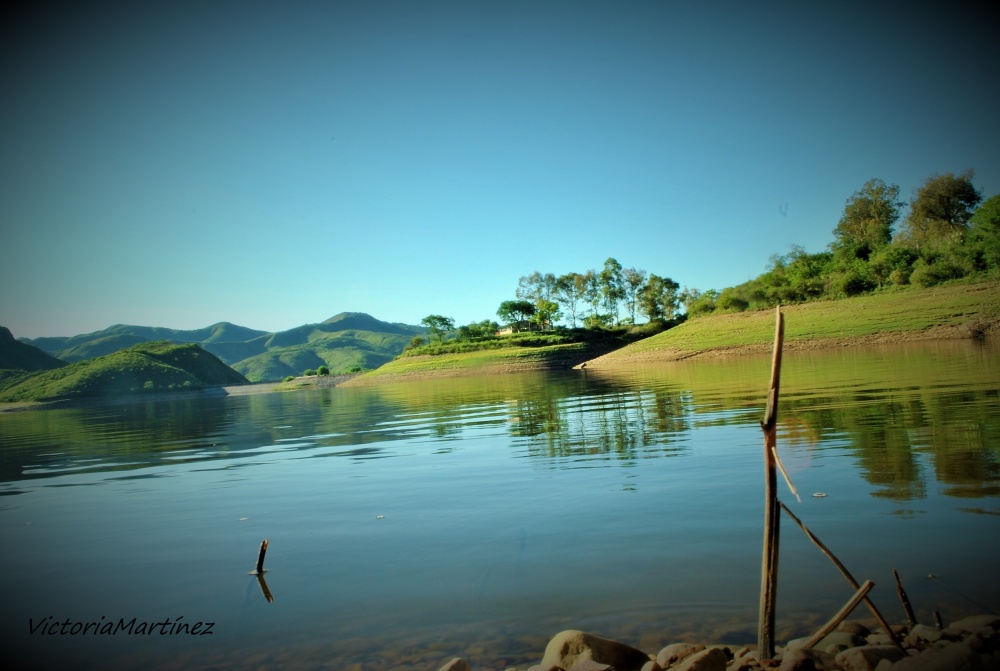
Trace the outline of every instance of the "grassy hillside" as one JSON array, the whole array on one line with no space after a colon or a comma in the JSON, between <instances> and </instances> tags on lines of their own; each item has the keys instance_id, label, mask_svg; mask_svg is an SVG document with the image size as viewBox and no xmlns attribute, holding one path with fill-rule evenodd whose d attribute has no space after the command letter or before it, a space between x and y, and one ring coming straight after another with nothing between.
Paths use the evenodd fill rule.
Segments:
<instances>
[{"instance_id":1,"label":"grassy hillside","mask_svg":"<svg viewBox=\"0 0 1000 671\"><path fill-rule=\"evenodd\" d=\"M567 344L536 347L519 347L451 353L436 355L421 355L401 357L346 383L348 385L359 385L391 378L421 377L426 375L445 376L559 368L569 368L597 354L584 343Z\"/></svg>"},{"instance_id":2,"label":"grassy hillside","mask_svg":"<svg viewBox=\"0 0 1000 671\"><path fill-rule=\"evenodd\" d=\"M326 365L333 374L378 368L399 354L415 335L425 332L424 328L383 322L363 313L342 313L318 324L305 325L270 335L262 340L262 351L232 364L234 368L252 381L275 381Z\"/></svg>"},{"instance_id":3,"label":"grassy hillside","mask_svg":"<svg viewBox=\"0 0 1000 671\"><path fill-rule=\"evenodd\" d=\"M194 343L179 345L163 341L155 341L134 346L109 355L71 364L58 369L37 373L0 392L0 402L39 401L120 395L153 391L199 389L205 386L246 383L246 379Z\"/></svg>"},{"instance_id":4,"label":"grassy hillside","mask_svg":"<svg viewBox=\"0 0 1000 671\"><path fill-rule=\"evenodd\" d=\"M793 347L838 342L886 341L938 337L972 337L997 328L1000 317L1000 281L943 285L930 288L907 288L834 301L822 301L782 307L786 319L785 344ZM643 358L681 358L715 350L770 347L774 331L774 309L707 316L690 320L673 329L613 352L592 363L598 365Z\"/></svg>"},{"instance_id":5,"label":"grassy hillside","mask_svg":"<svg viewBox=\"0 0 1000 671\"><path fill-rule=\"evenodd\" d=\"M100 331L68 337L46 337L34 339L24 339L22 342L32 345L64 361L78 361L118 351L138 343L165 340L177 343L211 343L244 342L266 334L266 332L247 328L226 322L221 322L204 328L192 330L182 330L159 327L151 327L127 325L115 325Z\"/></svg>"},{"instance_id":6,"label":"grassy hillside","mask_svg":"<svg viewBox=\"0 0 1000 671\"><path fill-rule=\"evenodd\" d=\"M19 341L15 339L8 328L0 326L0 369L9 370L16 370L26 372L55 369L66 365L66 363L33 346Z\"/></svg>"},{"instance_id":7,"label":"grassy hillside","mask_svg":"<svg viewBox=\"0 0 1000 671\"><path fill-rule=\"evenodd\" d=\"M354 369L369 369L378 367L398 355L414 336L426 332L422 327L384 322L364 313L349 312L338 314L318 324L308 324L277 333L269 333L223 322L201 329L187 330L121 325L117 325L101 331L69 337L26 339L21 343L33 345L65 361L76 362L117 352L143 342L166 340L177 343L196 343L253 381L274 381L325 365L334 373L345 373Z\"/></svg>"},{"instance_id":8,"label":"grassy hillside","mask_svg":"<svg viewBox=\"0 0 1000 671\"><path fill-rule=\"evenodd\" d=\"M387 364L347 383L360 385L390 378L433 376L454 376L513 372L517 371L566 369L620 347L658 329L656 326L647 328L604 330L571 329L542 333L523 333L500 337L465 340L457 339L428 345L407 351Z\"/></svg>"}]
</instances>

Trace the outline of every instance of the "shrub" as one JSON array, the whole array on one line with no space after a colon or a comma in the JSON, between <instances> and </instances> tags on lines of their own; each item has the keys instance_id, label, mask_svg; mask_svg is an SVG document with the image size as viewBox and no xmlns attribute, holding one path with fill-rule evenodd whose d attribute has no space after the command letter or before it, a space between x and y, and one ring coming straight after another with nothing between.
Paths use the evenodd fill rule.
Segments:
<instances>
[{"instance_id":1,"label":"shrub","mask_svg":"<svg viewBox=\"0 0 1000 671\"><path fill-rule=\"evenodd\" d=\"M959 265L948 259L942 259L935 263L928 264L921 259L917 261L910 277L910 281L924 287L929 287L951 279L962 278L965 274L965 270Z\"/></svg>"},{"instance_id":2,"label":"shrub","mask_svg":"<svg viewBox=\"0 0 1000 671\"><path fill-rule=\"evenodd\" d=\"M303 376L314 376L317 374L315 369L307 369L303 372Z\"/></svg>"},{"instance_id":3,"label":"shrub","mask_svg":"<svg viewBox=\"0 0 1000 671\"><path fill-rule=\"evenodd\" d=\"M901 286L908 284L910 280L911 272L910 268L904 269L894 269L889 273L888 280L892 285Z\"/></svg>"},{"instance_id":4,"label":"shrub","mask_svg":"<svg viewBox=\"0 0 1000 671\"><path fill-rule=\"evenodd\" d=\"M741 312L746 310L749 306L749 302L745 299L735 294L736 293L727 288L718 297L715 302L715 305L718 310L728 312Z\"/></svg>"},{"instance_id":5,"label":"shrub","mask_svg":"<svg viewBox=\"0 0 1000 671\"><path fill-rule=\"evenodd\" d=\"M320 366L317 370L317 374L321 376L326 376L330 375L330 370L327 366L323 365L325 366Z\"/></svg>"}]
</instances>

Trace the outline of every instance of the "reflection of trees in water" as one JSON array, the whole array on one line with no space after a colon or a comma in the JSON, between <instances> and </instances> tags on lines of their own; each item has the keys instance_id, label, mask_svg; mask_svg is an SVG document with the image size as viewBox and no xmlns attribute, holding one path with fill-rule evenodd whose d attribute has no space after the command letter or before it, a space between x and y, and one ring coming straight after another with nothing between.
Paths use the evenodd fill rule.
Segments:
<instances>
[{"instance_id":1,"label":"reflection of trees in water","mask_svg":"<svg viewBox=\"0 0 1000 671\"><path fill-rule=\"evenodd\" d=\"M674 445L674 436L689 430L690 404L686 394L678 390L659 389L655 391L622 390L560 398L551 397L517 402L512 409L509 424L509 434L526 442L529 456L541 458L613 458L626 462L645 457L674 455L682 449Z\"/></svg>"},{"instance_id":2,"label":"reflection of trees in water","mask_svg":"<svg viewBox=\"0 0 1000 671\"><path fill-rule=\"evenodd\" d=\"M840 433L847 438L865 479L879 488L873 496L902 501L927 497L927 478L932 477L946 486L945 495L968 498L1000 495L1000 401L995 390L966 390L951 392L936 392L932 389L918 389L907 392L874 394L870 392L791 403L786 412L810 424L821 435L829 439ZM927 466L932 466L933 474L929 476Z\"/></svg>"}]
</instances>

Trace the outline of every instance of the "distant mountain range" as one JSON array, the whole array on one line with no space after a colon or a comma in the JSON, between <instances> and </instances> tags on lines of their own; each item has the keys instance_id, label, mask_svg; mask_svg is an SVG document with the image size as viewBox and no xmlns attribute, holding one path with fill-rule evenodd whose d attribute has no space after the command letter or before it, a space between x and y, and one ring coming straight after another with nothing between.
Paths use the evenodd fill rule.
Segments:
<instances>
[{"instance_id":1,"label":"distant mountain range","mask_svg":"<svg viewBox=\"0 0 1000 671\"><path fill-rule=\"evenodd\" d=\"M96 332L68 337L21 338L4 341L0 332L0 367L35 371L110 354L146 342L165 340L176 343L194 343L216 356L252 382L280 380L290 375L300 375L306 370L326 366L335 374L358 369L373 369L393 359L414 336L427 332L423 327L381 321L365 313L345 312L317 324L309 324L276 333L270 333L223 322L197 330L178 330L170 328L117 325ZM29 355L28 346L42 351ZM48 355L48 359L40 358L39 354ZM28 365L7 365L21 363Z\"/></svg>"}]
</instances>

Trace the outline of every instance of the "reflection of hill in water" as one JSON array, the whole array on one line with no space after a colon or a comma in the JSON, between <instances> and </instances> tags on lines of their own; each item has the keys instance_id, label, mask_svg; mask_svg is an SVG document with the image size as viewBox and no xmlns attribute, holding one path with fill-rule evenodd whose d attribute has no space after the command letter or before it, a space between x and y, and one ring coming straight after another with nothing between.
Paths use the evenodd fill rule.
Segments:
<instances>
[{"instance_id":1,"label":"reflection of hill in water","mask_svg":"<svg viewBox=\"0 0 1000 671\"><path fill-rule=\"evenodd\" d=\"M901 501L924 498L930 477L945 486L942 492L950 496L974 498L1000 495L1000 341L933 342L828 351L785 353L779 411L779 449L818 450L821 443L846 442L866 480L880 488L873 495ZM638 388L669 382L689 393L694 425L743 422L747 416L710 412L719 409L746 409L754 421L762 415L770 362L766 356L696 360L592 372L588 375ZM707 422L698 418L704 412L712 414Z\"/></svg>"},{"instance_id":2,"label":"reflection of hill in water","mask_svg":"<svg viewBox=\"0 0 1000 671\"><path fill-rule=\"evenodd\" d=\"M481 432L509 436L513 447L534 460L615 461L628 465L638 459L686 454L700 438L693 430L714 427L753 427L762 414L770 362L766 357L677 362L598 371L574 371L396 382L382 385L224 398L205 398L14 413L0 417L0 476L5 481L44 476L53 469L127 470L156 464L233 457L259 452L325 447L341 448L315 455L364 459L386 456L387 444L402 440L436 443L436 450L462 449L461 440ZM806 459L825 449L847 449L877 496L902 501L924 498L933 479L949 497L976 498L1000 495L1000 350L995 343L943 342L878 348L789 354L785 357L779 413L779 449Z\"/></svg>"}]
</instances>

